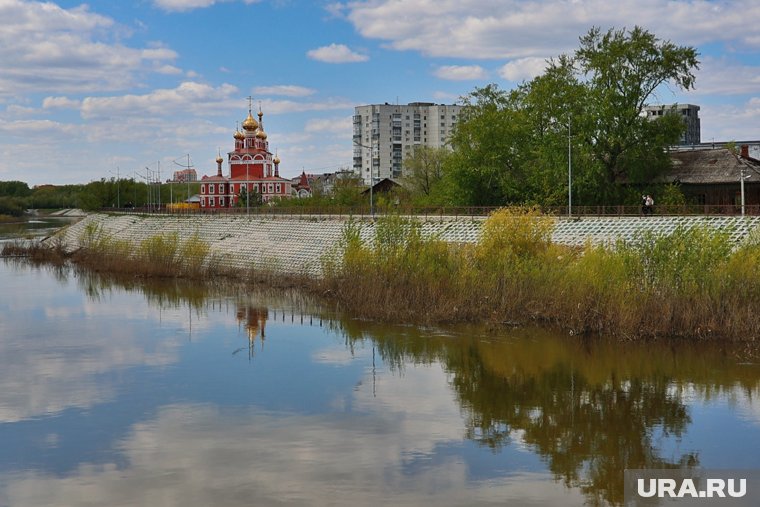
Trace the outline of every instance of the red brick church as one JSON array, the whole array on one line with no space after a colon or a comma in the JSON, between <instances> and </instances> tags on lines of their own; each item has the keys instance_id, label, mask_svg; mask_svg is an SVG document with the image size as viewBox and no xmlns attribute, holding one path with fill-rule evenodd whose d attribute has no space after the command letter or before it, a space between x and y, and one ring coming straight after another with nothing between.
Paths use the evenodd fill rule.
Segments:
<instances>
[{"instance_id":1,"label":"red brick church","mask_svg":"<svg viewBox=\"0 0 760 507\"><path fill-rule=\"evenodd\" d=\"M201 183L200 205L202 209L217 209L235 207L242 191L247 192L251 199L257 194L262 202L291 197L291 180L280 177L279 170L280 158L269 151L269 144L262 120L263 114L259 107L258 122L252 115L249 96L249 109L247 118L242 122L243 133L236 129L234 136L234 150L228 153L229 177L223 175L222 167L224 160L220 154L217 159L217 174L213 176L203 176Z\"/></svg>"}]
</instances>

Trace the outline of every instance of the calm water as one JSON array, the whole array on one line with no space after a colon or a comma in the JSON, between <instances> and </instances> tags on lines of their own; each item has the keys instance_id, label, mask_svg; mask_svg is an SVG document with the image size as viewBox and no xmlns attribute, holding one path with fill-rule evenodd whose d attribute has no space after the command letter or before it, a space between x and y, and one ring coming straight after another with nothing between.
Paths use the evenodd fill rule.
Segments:
<instances>
[{"instance_id":1,"label":"calm water","mask_svg":"<svg viewBox=\"0 0 760 507\"><path fill-rule=\"evenodd\" d=\"M213 290L167 282L159 284L119 283L66 269L39 268L0 260L0 506L192 506L571 505L621 503L623 468L694 466L713 468L760 468L760 367L752 348L652 344L641 346L578 340L537 329L489 334L480 328L428 329L382 325L336 316L293 292L254 293L232 288Z\"/></svg>"}]
</instances>

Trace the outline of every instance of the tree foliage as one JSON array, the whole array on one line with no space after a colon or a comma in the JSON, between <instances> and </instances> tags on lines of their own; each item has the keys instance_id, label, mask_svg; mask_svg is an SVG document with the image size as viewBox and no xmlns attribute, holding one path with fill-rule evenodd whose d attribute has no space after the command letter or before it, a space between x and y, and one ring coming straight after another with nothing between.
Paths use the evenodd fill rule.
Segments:
<instances>
[{"instance_id":1,"label":"tree foliage","mask_svg":"<svg viewBox=\"0 0 760 507\"><path fill-rule=\"evenodd\" d=\"M542 204L563 204L567 202L569 154L571 159L573 201L581 204L619 203L624 193L620 185L646 183L670 166L665 147L677 143L684 127L680 117L668 113L651 122L644 113L645 107L665 84L684 90L693 88L698 61L696 49L660 40L644 29L636 27L630 31L611 29L605 32L595 27L580 39L580 47L571 55L563 55L548 61L544 73L510 91L503 91L493 84L475 90L463 99L464 109L452 141L453 154L447 162L442 180L451 184L452 201L460 204L493 205L509 203Z\"/></svg>"}]
</instances>

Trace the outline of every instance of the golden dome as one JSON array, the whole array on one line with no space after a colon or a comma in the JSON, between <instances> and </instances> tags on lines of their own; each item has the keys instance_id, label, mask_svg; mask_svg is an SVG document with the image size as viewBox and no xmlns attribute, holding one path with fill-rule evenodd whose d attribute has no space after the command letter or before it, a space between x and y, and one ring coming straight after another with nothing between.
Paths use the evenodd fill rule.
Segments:
<instances>
[{"instance_id":1,"label":"golden dome","mask_svg":"<svg viewBox=\"0 0 760 507\"><path fill-rule=\"evenodd\" d=\"M275 155L274 160L273 158L273 163L275 164L279 164L281 160L280 159L278 155Z\"/></svg>"},{"instance_id":2,"label":"golden dome","mask_svg":"<svg viewBox=\"0 0 760 507\"><path fill-rule=\"evenodd\" d=\"M219 165L220 164L225 160L220 156L219 155L216 159L216 161Z\"/></svg>"},{"instance_id":3,"label":"golden dome","mask_svg":"<svg viewBox=\"0 0 760 507\"><path fill-rule=\"evenodd\" d=\"M259 127L257 122L253 117L250 111L247 117L244 121L243 120L242 126L244 130L248 131L252 131Z\"/></svg>"},{"instance_id":4,"label":"golden dome","mask_svg":"<svg viewBox=\"0 0 760 507\"><path fill-rule=\"evenodd\" d=\"M240 132L237 128L233 136L235 139L240 140L244 139L244 134Z\"/></svg>"},{"instance_id":5,"label":"golden dome","mask_svg":"<svg viewBox=\"0 0 760 507\"><path fill-rule=\"evenodd\" d=\"M263 140L267 139L267 135L264 130L260 128L256 133L256 137Z\"/></svg>"}]
</instances>

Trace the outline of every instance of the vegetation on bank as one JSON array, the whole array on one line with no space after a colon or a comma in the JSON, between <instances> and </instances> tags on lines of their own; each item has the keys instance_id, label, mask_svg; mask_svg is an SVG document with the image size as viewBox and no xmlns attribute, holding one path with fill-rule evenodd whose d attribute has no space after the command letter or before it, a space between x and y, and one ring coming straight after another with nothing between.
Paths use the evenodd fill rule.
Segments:
<instances>
[{"instance_id":1,"label":"vegetation on bank","mask_svg":"<svg viewBox=\"0 0 760 507\"><path fill-rule=\"evenodd\" d=\"M226 269L212 256L209 244L196 235L183 239L175 233L155 236L136 244L113 237L94 224L88 225L79 239L80 249L67 254L60 241L46 247L34 242L5 244L2 254L62 263L68 260L98 271L147 277L181 277L198 279L229 276L247 282L264 280L289 285L299 285L325 295L353 314L379 320L410 322L488 322L495 326L540 322L559 326L574 334L605 334L630 339L676 336L757 340L760 316L755 310L760 299L760 233L756 232L735 249L728 232L702 226L678 229L668 236L648 232L631 241L602 246L588 244L582 248L570 248L550 242L555 220L531 208L507 208L494 212L484 223L480 240L474 244L454 244L423 235L420 222L397 216L385 216L376 222L374 241L364 242L360 237L360 224L349 222L334 253L324 258L322 279L274 276L276 269L246 271Z\"/></svg>"},{"instance_id":2,"label":"vegetation on bank","mask_svg":"<svg viewBox=\"0 0 760 507\"><path fill-rule=\"evenodd\" d=\"M613 246L587 246L578 250L551 243L553 219L528 209L515 210L503 209L493 214L485 223L479 243L455 245L421 235L421 224L394 216L378 220L374 242L363 244L357 226L347 226L337 258L325 261L323 287L350 312L375 319L433 322L488 321L496 325L512 325L538 321L558 325L574 333L602 333L627 339L678 336L708 338L757 339L760 317L754 310L760 298L760 238L756 235L735 250L726 232L700 227L678 229L671 235L643 234L635 242L619 242Z\"/></svg>"}]
</instances>

